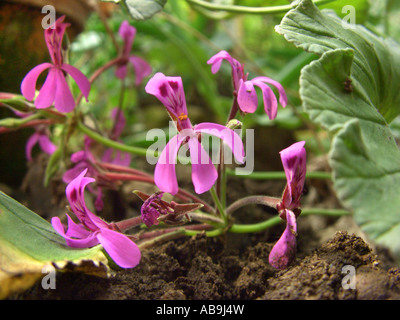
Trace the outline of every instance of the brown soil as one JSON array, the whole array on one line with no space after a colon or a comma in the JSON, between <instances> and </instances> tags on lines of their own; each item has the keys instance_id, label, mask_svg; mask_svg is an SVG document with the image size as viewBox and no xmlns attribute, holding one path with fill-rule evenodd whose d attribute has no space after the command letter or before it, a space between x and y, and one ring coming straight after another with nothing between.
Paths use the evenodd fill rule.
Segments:
<instances>
[{"instance_id":1,"label":"brown soil","mask_svg":"<svg viewBox=\"0 0 400 320\"><path fill-rule=\"evenodd\" d=\"M134 269L116 271L115 276L109 279L105 279L77 273L59 273L56 280L56 290L44 290L39 283L24 293L12 298L21 299L45 299L136 300L252 300L256 299L277 300L301 300L305 299L332 300L357 300L400 299L400 269L393 267L388 270L368 245L359 237L343 232L337 232L333 238L306 256L285 271L277 271L268 264L268 255L272 247L272 243L260 242L250 246L243 252L227 249L226 244L231 240L210 238L200 235L194 238L168 242L157 248L144 251L140 265ZM344 265L354 266L356 274L356 289L342 287L342 282L346 274L341 271Z\"/></svg>"}]
</instances>

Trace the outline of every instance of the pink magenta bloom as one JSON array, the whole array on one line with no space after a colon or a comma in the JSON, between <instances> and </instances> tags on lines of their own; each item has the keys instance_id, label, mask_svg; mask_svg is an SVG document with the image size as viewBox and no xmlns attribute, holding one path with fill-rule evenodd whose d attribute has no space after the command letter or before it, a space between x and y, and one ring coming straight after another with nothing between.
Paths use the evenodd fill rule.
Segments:
<instances>
[{"instance_id":1,"label":"pink magenta bloom","mask_svg":"<svg viewBox=\"0 0 400 320\"><path fill-rule=\"evenodd\" d=\"M223 60L227 60L231 65L234 90L237 96L238 105L242 112L249 113L254 113L258 106L258 97L254 85L260 88L262 92L264 107L264 109L270 119L276 119L278 103L274 93L270 87L266 84L272 85L278 89L279 97L279 102L284 108L287 104L287 97L284 89L280 83L267 77L257 77L251 80L247 80L248 74L245 74L243 65L235 59L231 57L229 53L223 50L218 53L208 60L207 64L211 64L211 71L215 74L219 70Z\"/></svg>"},{"instance_id":2,"label":"pink magenta bloom","mask_svg":"<svg viewBox=\"0 0 400 320\"><path fill-rule=\"evenodd\" d=\"M282 197L282 201L280 205L283 208L293 210L301 206L300 199L302 195L306 174L306 151L304 147L305 143L304 141L300 141L281 151L280 154L286 177L287 183L285 190Z\"/></svg>"},{"instance_id":3,"label":"pink magenta bloom","mask_svg":"<svg viewBox=\"0 0 400 320\"><path fill-rule=\"evenodd\" d=\"M292 211L284 209L284 213L286 221L286 227L283 233L280 238L274 246L270 253L269 258L269 263L275 268L280 270L285 269L293 262L296 256L297 246L296 236L297 232L296 217Z\"/></svg>"},{"instance_id":4,"label":"pink magenta bloom","mask_svg":"<svg viewBox=\"0 0 400 320\"><path fill-rule=\"evenodd\" d=\"M271 251L269 258L269 263L277 269L286 269L290 263L294 261L296 254L296 236L297 228L296 219L300 212L300 199L302 195L306 174L306 151L304 147L305 143L304 141L300 141L281 151L280 154L287 181L287 184L283 193L281 201L277 206L281 218L286 221L286 227L282 235Z\"/></svg>"},{"instance_id":5,"label":"pink magenta bloom","mask_svg":"<svg viewBox=\"0 0 400 320\"><path fill-rule=\"evenodd\" d=\"M120 26L119 31L119 36L123 39L124 43L121 55L121 62L116 69L115 74L118 78L123 79L127 76L127 70L128 62L131 64L135 72L136 77L135 84L139 86L144 78L151 74L152 70L151 66L143 59L139 57L130 54L136 33L136 29L132 26L129 25L128 21L123 21Z\"/></svg>"},{"instance_id":6,"label":"pink magenta bloom","mask_svg":"<svg viewBox=\"0 0 400 320\"><path fill-rule=\"evenodd\" d=\"M90 81L84 76L82 72L69 64L63 63L62 48L62 42L65 31L69 24L63 23L65 16L61 16L55 23L55 28L47 28L44 33L46 43L51 57L52 63L44 63L35 67L26 75L21 84L21 90L22 94L27 100L32 101L35 97L36 83L41 73L48 69L49 71L46 79L34 103L37 109L49 108L54 103L55 108L61 112L71 112L75 107L75 101L67 82L65 78L64 72L72 77L87 100L90 89Z\"/></svg>"},{"instance_id":7,"label":"pink magenta bloom","mask_svg":"<svg viewBox=\"0 0 400 320\"><path fill-rule=\"evenodd\" d=\"M49 137L45 132L38 130L34 133L34 134L30 136L28 140L25 148L26 156L28 160L28 161L32 161L32 150L34 146L38 143L42 151L49 155L51 155L55 152L57 148L51 141Z\"/></svg>"},{"instance_id":8,"label":"pink magenta bloom","mask_svg":"<svg viewBox=\"0 0 400 320\"><path fill-rule=\"evenodd\" d=\"M71 210L79 220L80 224L75 223L67 214L68 227L67 232L59 217L53 217L51 221L54 229L65 238L67 245L74 248L88 248L96 245L101 244L113 260L122 268L133 268L140 262L141 254L137 245L126 236L121 233L116 231L112 224L108 224L89 210L86 205L84 199L84 192L86 185L94 181L94 178L85 177L86 169L66 187L66 195L69 202Z\"/></svg>"},{"instance_id":9,"label":"pink magenta bloom","mask_svg":"<svg viewBox=\"0 0 400 320\"><path fill-rule=\"evenodd\" d=\"M200 194L209 190L214 184L218 175L215 167L211 160L199 141L201 133L210 134L223 140L232 151L235 158L238 163L243 163L244 159L244 148L243 143L238 134L224 126L212 123L200 123L193 127L188 116L185 97L182 80L180 77L167 77L161 73L157 73L150 79L145 88L146 92L155 96L162 102L176 124L179 133L170 139L162 152L155 168L154 179L156 184L160 190L173 194L178 193L178 187L175 170L175 165L179 149L182 144L187 143L189 147L192 166L192 179L196 194Z\"/></svg>"}]
</instances>

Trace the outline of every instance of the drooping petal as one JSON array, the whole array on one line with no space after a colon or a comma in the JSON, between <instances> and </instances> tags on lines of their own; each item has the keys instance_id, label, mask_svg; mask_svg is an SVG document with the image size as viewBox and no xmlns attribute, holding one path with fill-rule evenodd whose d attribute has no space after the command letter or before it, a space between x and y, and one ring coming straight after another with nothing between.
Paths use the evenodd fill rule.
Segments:
<instances>
[{"instance_id":1,"label":"drooping petal","mask_svg":"<svg viewBox=\"0 0 400 320\"><path fill-rule=\"evenodd\" d=\"M53 103L55 99L57 86L57 71L58 71L55 67L50 68L50 69L46 79L41 89L40 90L39 94L34 103L36 107L36 108L41 109L50 107Z\"/></svg>"},{"instance_id":2,"label":"drooping petal","mask_svg":"<svg viewBox=\"0 0 400 320\"><path fill-rule=\"evenodd\" d=\"M199 194L203 193L211 189L215 182L218 176L217 170L211 160L207 153L199 142L196 137L189 139L189 144L190 154L192 165L192 180L194 187L196 193Z\"/></svg>"},{"instance_id":3,"label":"drooping petal","mask_svg":"<svg viewBox=\"0 0 400 320\"><path fill-rule=\"evenodd\" d=\"M43 151L49 155L51 155L55 152L57 148L51 141L47 135L43 134L41 134L39 138L39 144L42 150Z\"/></svg>"},{"instance_id":4,"label":"drooping petal","mask_svg":"<svg viewBox=\"0 0 400 320\"><path fill-rule=\"evenodd\" d=\"M35 96L36 88L37 81L41 73L45 70L52 67L52 64L48 63L43 63L31 69L28 73L24 78L21 83L21 92L24 97L28 100L31 101L33 100Z\"/></svg>"},{"instance_id":5,"label":"drooping petal","mask_svg":"<svg viewBox=\"0 0 400 320\"><path fill-rule=\"evenodd\" d=\"M264 107L264 109L270 120L272 120L276 118L278 105L277 100L274 93L270 87L262 82L254 82L254 84L258 86L262 91Z\"/></svg>"},{"instance_id":6,"label":"drooping petal","mask_svg":"<svg viewBox=\"0 0 400 320\"><path fill-rule=\"evenodd\" d=\"M119 33L120 37L124 40L123 55L125 56L129 55L130 52L132 48L133 43L136 33L136 28L130 25L128 21L124 20L121 24L119 29Z\"/></svg>"},{"instance_id":7,"label":"drooping petal","mask_svg":"<svg viewBox=\"0 0 400 320\"><path fill-rule=\"evenodd\" d=\"M126 236L118 232L108 229L101 229L97 236L100 243L114 261L118 265L123 268L132 268L138 265L140 261L141 257L141 253L137 245Z\"/></svg>"},{"instance_id":8,"label":"drooping petal","mask_svg":"<svg viewBox=\"0 0 400 320\"><path fill-rule=\"evenodd\" d=\"M231 56L227 51L223 50L216 54L207 61L207 64L211 64L211 71L215 74L220 68L222 61L222 60L226 60L231 64L234 89L238 90L240 86L240 79L245 80L246 77L244 73L244 69L242 64Z\"/></svg>"},{"instance_id":9,"label":"drooping petal","mask_svg":"<svg viewBox=\"0 0 400 320\"><path fill-rule=\"evenodd\" d=\"M286 107L288 100L286 93L282 85L278 82L272 79L267 77L261 76L262 77L257 77L251 80L254 82L262 82L266 83L271 84L277 88L278 89L279 97L279 103L283 106L281 107Z\"/></svg>"},{"instance_id":10,"label":"drooping petal","mask_svg":"<svg viewBox=\"0 0 400 320\"><path fill-rule=\"evenodd\" d=\"M65 228L58 216L51 219L51 223L53 227L59 234L65 238L66 242L67 245L74 248L89 248L99 244L99 242L97 238L95 233L89 233L87 237L81 238L76 238L69 236L65 233Z\"/></svg>"},{"instance_id":11,"label":"drooping petal","mask_svg":"<svg viewBox=\"0 0 400 320\"><path fill-rule=\"evenodd\" d=\"M245 81L244 83L242 79L240 79L240 84L237 96L237 101L240 108L243 112L248 113L253 113L256 111L258 104L258 97L252 82L250 81Z\"/></svg>"},{"instance_id":12,"label":"drooping petal","mask_svg":"<svg viewBox=\"0 0 400 320\"><path fill-rule=\"evenodd\" d=\"M88 100L89 93L90 91L91 85L88 79L81 71L74 67L68 64L62 64L62 69L68 73L74 80L75 81L86 100L87 102Z\"/></svg>"},{"instance_id":13,"label":"drooping petal","mask_svg":"<svg viewBox=\"0 0 400 320\"><path fill-rule=\"evenodd\" d=\"M297 248L296 234L297 232L296 215L291 211L285 209L286 217L286 227L282 235L273 248L270 253L269 258L269 263L275 268L280 270L285 269L295 260Z\"/></svg>"},{"instance_id":14,"label":"drooping petal","mask_svg":"<svg viewBox=\"0 0 400 320\"><path fill-rule=\"evenodd\" d=\"M71 217L67 214L66 213L67 219L67 226L68 226L66 234L68 237L81 239L88 238L92 233L92 232L85 228L82 224L78 224L73 221Z\"/></svg>"},{"instance_id":15,"label":"drooping petal","mask_svg":"<svg viewBox=\"0 0 400 320\"><path fill-rule=\"evenodd\" d=\"M280 152L281 159L284 169L287 181L287 184L282 201L285 208L290 209L294 209L300 207L300 200L303 190L305 180L306 172L306 151L304 147L306 141L301 141L293 144L289 147L285 149Z\"/></svg>"},{"instance_id":16,"label":"drooping petal","mask_svg":"<svg viewBox=\"0 0 400 320\"><path fill-rule=\"evenodd\" d=\"M178 192L178 185L175 170L175 166L178 152L179 148L186 136L179 134L170 139L170 140L166 145L161 154L156 165L154 173L154 181L157 186L161 191L169 193L173 195Z\"/></svg>"},{"instance_id":17,"label":"drooping petal","mask_svg":"<svg viewBox=\"0 0 400 320\"><path fill-rule=\"evenodd\" d=\"M242 164L244 161L244 147L243 142L239 135L234 131L222 125L213 123L200 123L194 127L194 131L212 135L218 137L223 140L226 145L230 148L237 162Z\"/></svg>"},{"instance_id":18,"label":"drooping petal","mask_svg":"<svg viewBox=\"0 0 400 320\"><path fill-rule=\"evenodd\" d=\"M57 78L57 83L56 94L54 104L55 108L61 112L67 113L72 111L75 107L75 101L68 84L61 70L57 70L56 72Z\"/></svg>"},{"instance_id":19,"label":"drooping petal","mask_svg":"<svg viewBox=\"0 0 400 320\"><path fill-rule=\"evenodd\" d=\"M149 63L143 59L139 57L133 56L129 56L129 60L133 67L135 71L135 75L136 79L135 80L135 84L138 86L142 83L143 79L151 74L152 70L152 69Z\"/></svg>"},{"instance_id":20,"label":"drooping petal","mask_svg":"<svg viewBox=\"0 0 400 320\"><path fill-rule=\"evenodd\" d=\"M35 132L35 133L31 135L27 141L25 149L26 159L27 157L28 161L32 161L32 150L34 146L38 141L40 136L38 132Z\"/></svg>"}]
</instances>

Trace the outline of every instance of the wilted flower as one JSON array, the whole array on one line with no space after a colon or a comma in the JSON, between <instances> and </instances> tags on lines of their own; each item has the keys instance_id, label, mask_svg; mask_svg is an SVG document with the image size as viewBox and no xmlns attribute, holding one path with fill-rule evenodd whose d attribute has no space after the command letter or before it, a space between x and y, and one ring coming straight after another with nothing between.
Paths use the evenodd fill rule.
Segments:
<instances>
[{"instance_id":1,"label":"wilted flower","mask_svg":"<svg viewBox=\"0 0 400 320\"><path fill-rule=\"evenodd\" d=\"M87 169L85 169L66 187L66 195L70 205L70 209L76 216L79 220L80 224L75 223L67 214L68 226L66 231L59 217L53 217L51 222L55 230L64 237L68 246L75 248L88 248L96 245L101 244L113 260L122 268L133 268L140 262L141 254L137 245L126 236L115 230L114 225L106 222L97 216L88 209L85 203L84 197L84 193L86 185L96 180L92 178L86 177Z\"/></svg>"},{"instance_id":2,"label":"wilted flower","mask_svg":"<svg viewBox=\"0 0 400 320\"><path fill-rule=\"evenodd\" d=\"M172 137L165 147L161 154L156 166L154 176L154 180L156 184L162 191L174 194L178 193L178 185L175 170L175 166L178 152L181 145L187 143L189 147L192 166L192 179L196 194L200 194L209 190L214 184L218 176L217 170L206 152L199 141L199 137L202 133L213 135L221 139L226 143L233 153L235 158L239 163L243 163L244 159L244 147L241 138L232 130L222 125L211 123L202 123L198 124L193 127L188 116L184 91L181 77L167 77L161 73L157 73L150 79L145 88L146 92L155 96L163 103L176 125L179 132L176 136Z\"/></svg>"},{"instance_id":3,"label":"wilted flower","mask_svg":"<svg viewBox=\"0 0 400 320\"><path fill-rule=\"evenodd\" d=\"M27 100L31 101L35 98L36 84L39 77L42 72L49 69L47 77L34 103L37 109L49 108L54 103L55 108L61 112L71 112L75 107L75 101L65 77L64 72L72 77L87 100L90 89L90 83L83 73L76 68L68 64L63 62L62 47L62 42L66 28L70 25L67 23L63 23L65 16L61 16L55 23L55 28L51 27L45 30L44 34L46 43L51 57L52 63L43 63L35 67L26 75L21 84L21 90L22 94Z\"/></svg>"}]
</instances>

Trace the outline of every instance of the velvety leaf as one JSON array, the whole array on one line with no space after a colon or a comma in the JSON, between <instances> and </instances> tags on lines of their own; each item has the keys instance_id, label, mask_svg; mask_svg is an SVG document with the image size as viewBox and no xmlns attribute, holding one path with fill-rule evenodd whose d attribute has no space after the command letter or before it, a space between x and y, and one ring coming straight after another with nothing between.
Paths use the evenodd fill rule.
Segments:
<instances>
[{"instance_id":1,"label":"velvety leaf","mask_svg":"<svg viewBox=\"0 0 400 320\"><path fill-rule=\"evenodd\" d=\"M323 14L310 0L303 0L296 8L290 11L283 19L280 25L276 27L276 31L284 36L288 41L305 50L319 55L337 49L350 49L354 51L353 62L351 68L351 79L353 84L357 85L359 95L370 102L383 116L388 123L400 114L400 90L398 90L398 84L400 80L400 46L392 40L380 38L362 26L358 25L346 26L349 28L344 28L341 20L331 11L324 10Z\"/></svg>"},{"instance_id":2,"label":"velvety leaf","mask_svg":"<svg viewBox=\"0 0 400 320\"><path fill-rule=\"evenodd\" d=\"M378 243L385 245L390 248L396 256L400 257L400 152L389 128L385 126L380 126L368 121L353 120L346 123L344 127L336 136L333 141L333 145L330 157L331 165L334 170L335 189L344 205L354 209L354 216L356 221L367 234Z\"/></svg>"},{"instance_id":3,"label":"velvety leaf","mask_svg":"<svg viewBox=\"0 0 400 320\"><path fill-rule=\"evenodd\" d=\"M123 0L124 3L133 19L138 20L145 20L150 18L154 15L162 10L167 1L168 0Z\"/></svg>"},{"instance_id":4,"label":"velvety leaf","mask_svg":"<svg viewBox=\"0 0 400 320\"><path fill-rule=\"evenodd\" d=\"M49 223L45 220L2 192L0 192L0 300L11 294L28 289L32 285L39 279L45 275L42 271L45 266L52 266L57 270L80 270L84 272L100 276L107 276L109 272L108 261L102 251L102 247L98 246L88 249L74 249L65 245L64 238L57 234Z\"/></svg>"}]
</instances>

